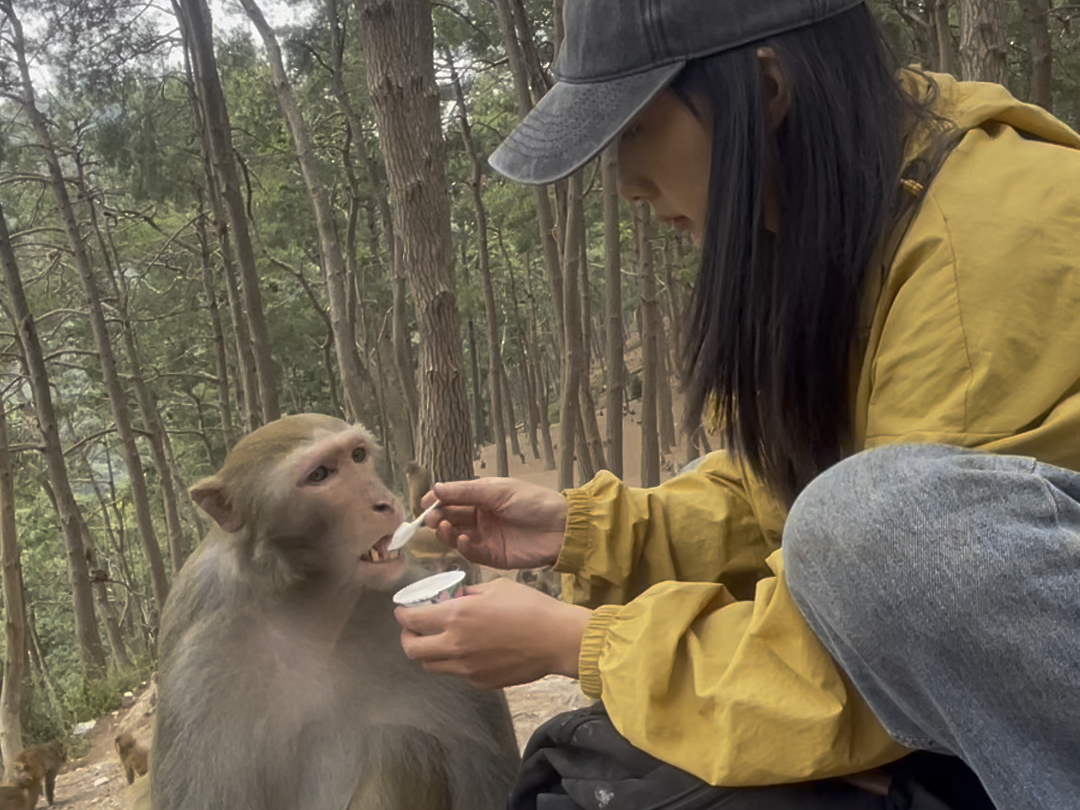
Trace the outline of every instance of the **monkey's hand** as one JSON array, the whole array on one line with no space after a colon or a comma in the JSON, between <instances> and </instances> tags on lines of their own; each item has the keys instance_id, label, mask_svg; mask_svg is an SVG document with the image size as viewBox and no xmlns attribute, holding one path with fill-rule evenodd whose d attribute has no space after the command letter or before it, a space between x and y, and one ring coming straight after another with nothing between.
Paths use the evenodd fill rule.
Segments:
<instances>
[{"instance_id":1,"label":"monkey's hand","mask_svg":"<svg viewBox=\"0 0 1080 810\"><path fill-rule=\"evenodd\" d=\"M438 605L396 609L395 616L403 628L401 638L406 655L420 662L429 672L459 676L478 689L492 689L530 682L549 674L560 674L576 678L582 638L592 611L568 604L503 577L486 584L470 587L465 595Z\"/></svg>"},{"instance_id":2,"label":"monkey's hand","mask_svg":"<svg viewBox=\"0 0 1080 810\"><path fill-rule=\"evenodd\" d=\"M440 506L427 518L427 525L436 529L440 540L459 551L469 561L500 569L535 568L554 563L561 549L566 526L567 506L564 497L555 490L511 478L485 478L468 481L438 483L422 502L425 507L438 499Z\"/></svg>"}]
</instances>

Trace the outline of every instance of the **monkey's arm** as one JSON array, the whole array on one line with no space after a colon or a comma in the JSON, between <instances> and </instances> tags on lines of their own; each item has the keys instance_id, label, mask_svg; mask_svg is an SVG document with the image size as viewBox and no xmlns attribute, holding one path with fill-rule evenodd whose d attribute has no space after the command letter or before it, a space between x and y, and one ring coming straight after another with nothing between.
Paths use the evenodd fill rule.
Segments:
<instances>
[{"instance_id":1,"label":"monkey's arm","mask_svg":"<svg viewBox=\"0 0 1080 810\"><path fill-rule=\"evenodd\" d=\"M566 535L555 569L571 576L563 578L563 599L589 607L627 603L654 583L672 580L718 582L727 586L738 598L751 598L755 582L770 573L764 559L779 547L784 514L757 482L744 476L744 469L723 450L708 455L696 468L652 489L629 487L607 472L600 472L589 484L566 493L568 510Z\"/></svg>"}]
</instances>

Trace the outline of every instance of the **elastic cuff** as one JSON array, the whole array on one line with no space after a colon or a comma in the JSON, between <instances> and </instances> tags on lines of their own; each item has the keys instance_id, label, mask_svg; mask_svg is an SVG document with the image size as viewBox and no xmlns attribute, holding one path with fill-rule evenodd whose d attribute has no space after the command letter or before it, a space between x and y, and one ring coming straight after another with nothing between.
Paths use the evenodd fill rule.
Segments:
<instances>
[{"instance_id":1,"label":"elastic cuff","mask_svg":"<svg viewBox=\"0 0 1080 810\"><path fill-rule=\"evenodd\" d=\"M594 501L592 495L583 488L567 490L563 493L567 503L567 517L566 530L562 547L554 565L554 570L564 573L575 574L583 568L587 551L590 545L590 534L594 527L594 518L593 513Z\"/></svg>"},{"instance_id":2,"label":"elastic cuff","mask_svg":"<svg viewBox=\"0 0 1080 810\"><path fill-rule=\"evenodd\" d=\"M582 692L591 698L598 699L602 697L602 684L599 663L608 628L613 625L622 606L614 605L606 605L594 610L583 635L579 656L578 671L579 684Z\"/></svg>"}]
</instances>

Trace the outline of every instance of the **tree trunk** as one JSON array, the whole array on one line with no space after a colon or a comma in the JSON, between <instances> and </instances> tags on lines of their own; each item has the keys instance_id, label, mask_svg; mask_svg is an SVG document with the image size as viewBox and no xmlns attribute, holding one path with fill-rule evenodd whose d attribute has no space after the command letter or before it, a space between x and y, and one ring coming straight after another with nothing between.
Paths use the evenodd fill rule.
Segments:
<instances>
[{"instance_id":1,"label":"tree trunk","mask_svg":"<svg viewBox=\"0 0 1080 810\"><path fill-rule=\"evenodd\" d=\"M602 156L603 199L607 336L606 446L608 469L620 479L623 475L623 424L622 415L625 384L624 345L624 330L622 312L621 258L619 203L617 185L617 145L606 148Z\"/></svg>"},{"instance_id":2,"label":"tree trunk","mask_svg":"<svg viewBox=\"0 0 1080 810\"><path fill-rule=\"evenodd\" d=\"M224 443L226 452L235 445L237 438L233 423L228 371L228 360L223 328L217 302L217 296L207 232L205 216L199 215L196 224L200 245L200 261L203 288L212 332L212 342L217 382L218 405Z\"/></svg>"},{"instance_id":3,"label":"tree trunk","mask_svg":"<svg viewBox=\"0 0 1080 810\"><path fill-rule=\"evenodd\" d=\"M533 387L535 391L545 470L556 470L556 461L551 437L547 387L541 370L542 361L538 331L535 299L533 295L531 265L526 263L526 293L529 304L529 353L532 360L529 371L533 376Z\"/></svg>"},{"instance_id":4,"label":"tree trunk","mask_svg":"<svg viewBox=\"0 0 1080 810\"><path fill-rule=\"evenodd\" d=\"M128 288L123 276L115 271L119 260L110 236L103 231L92 191L87 187L81 154L75 153L75 162L78 172L78 187L81 197L80 202L86 206L92 228L101 253L101 264L105 271L118 320L123 346L127 355L129 375L159 478L173 574L179 572L186 557L183 527L180 518L179 504L172 470L166 451L166 431L154 396L145 384L140 353L128 311ZM122 657L126 661L126 652Z\"/></svg>"},{"instance_id":5,"label":"tree trunk","mask_svg":"<svg viewBox=\"0 0 1080 810\"><path fill-rule=\"evenodd\" d=\"M9 16L15 28L16 58L20 69L24 94L21 101L34 130L48 168L49 184L54 195L77 271L87 298L88 315L101 364L103 380L109 399L112 413L125 456L137 522L159 609L163 606L168 593L168 582L151 514L148 491L128 412L128 408L114 358L111 341L89 255L76 219L60 164L46 120L37 108L22 39L21 27L14 16Z\"/></svg>"},{"instance_id":6,"label":"tree trunk","mask_svg":"<svg viewBox=\"0 0 1080 810\"><path fill-rule=\"evenodd\" d=\"M413 292L421 338L419 464L431 470L436 481L472 478L470 430L454 279L449 200L433 59L434 34L429 5L411 0L357 0L368 90L376 118L389 179L397 234L402 239L404 264Z\"/></svg>"},{"instance_id":7,"label":"tree trunk","mask_svg":"<svg viewBox=\"0 0 1080 810\"><path fill-rule=\"evenodd\" d=\"M646 487L658 486L660 482L660 455L657 416L659 356L658 349L656 289L654 271L651 219L647 205L639 204L635 206L635 220L638 242L641 306L643 329L642 344L642 403L641 439L642 447L641 470L641 486Z\"/></svg>"},{"instance_id":8,"label":"tree trunk","mask_svg":"<svg viewBox=\"0 0 1080 810\"><path fill-rule=\"evenodd\" d=\"M98 563L93 541L86 523L80 513L78 519L80 534L87 564L97 617L105 627L114 661L118 669L126 671L133 668L121 635L118 623L112 611L104 579L106 573ZM42 486L55 511L59 514L59 506L55 490L46 480ZM92 468L83 452L83 460L92 477Z\"/></svg>"},{"instance_id":9,"label":"tree trunk","mask_svg":"<svg viewBox=\"0 0 1080 810\"><path fill-rule=\"evenodd\" d=\"M517 423L508 373L500 358L500 377L503 389L503 401L505 405L507 423L507 432L511 455L516 457L525 463L518 438L516 425Z\"/></svg>"},{"instance_id":10,"label":"tree trunk","mask_svg":"<svg viewBox=\"0 0 1080 810\"><path fill-rule=\"evenodd\" d=\"M560 355L565 355L564 338L564 282L559 252L561 246L554 240L555 221L547 186L533 186L540 237L546 270L549 281L557 326L557 339ZM519 116L524 119L536 102L530 93L530 74L523 45L518 35L513 11L508 0L494 0L501 36L511 70L518 103Z\"/></svg>"},{"instance_id":11,"label":"tree trunk","mask_svg":"<svg viewBox=\"0 0 1080 810\"><path fill-rule=\"evenodd\" d=\"M591 297L585 234L584 204L580 213L581 220L577 225L582 235L579 245L579 258L581 301L581 313L580 324L582 349L581 354L582 367L579 394L584 431L584 445L587 449L590 457L590 467L593 471L587 480L591 480L596 471L607 468L603 446L603 438L600 432L596 411L596 407L591 390L592 322Z\"/></svg>"},{"instance_id":12,"label":"tree trunk","mask_svg":"<svg viewBox=\"0 0 1080 810\"><path fill-rule=\"evenodd\" d=\"M520 310L513 269L513 265L500 232L499 237L510 287L510 299L512 303L515 340L521 359L521 364L518 369L518 374L521 385L521 400L525 415L525 427L534 460L539 460L540 454L537 433L539 420L533 382L529 367L530 360L526 337ZM527 253L526 262L530 261Z\"/></svg>"},{"instance_id":13,"label":"tree trunk","mask_svg":"<svg viewBox=\"0 0 1080 810\"><path fill-rule=\"evenodd\" d=\"M58 697L56 688L43 655L38 635L36 631L36 623L32 606L27 613L27 627L28 649L31 664L38 674L43 692L54 716L62 716L63 711ZM25 594L25 585L23 589Z\"/></svg>"},{"instance_id":14,"label":"tree trunk","mask_svg":"<svg viewBox=\"0 0 1080 810\"><path fill-rule=\"evenodd\" d=\"M270 342L261 300L258 273L231 140L231 127L216 65L209 8L204 0L174 0L174 6L186 47L191 56L193 71L210 153L210 157L223 199L240 269L240 277L246 313L251 332L263 422L272 421L280 417L275 371L270 351Z\"/></svg>"},{"instance_id":15,"label":"tree trunk","mask_svg":"<svg viewBox=\"0 0 1080 810\"><path fill-rule=\"evenodd\" d=\"M392 339L397 376L407 409L412 430L409 437L412 458L416 457L415 447L419 425L420 407L410 343L411 339L408 324L407 310L408 304L406 287L407 279L404 272L403 262L399 245L395 244L393 258L393 302Z\"/></svg>"},{"instance_id":16,"label":"tree trunk","mask_svg":"<svg viewBox=\"0 0 1080 810\"><path fill-rule=\"evenodd\" d=\"M190 54L185 50L185 64L189 102L201 145L202 169L207 182L206 191L210 204L214 231L221 254L224 282L232 327L232 334L237 358L236 373L238 383L235 387L238 409L242 417L241 433L250 433L262 423L262 411L259 404L258 381L249 325L243 311L243 304L236 272L233 251L223 199L211 159L210 135L204 112L195 87L196 82Z\"/></svg>"},{"instance_id":17,"label":"tree trunk","mask_svg":"<svg viewBox=\"0 0 1080 810\"><path fill-rule=\"evenodd\" d=\"M1019 0L1021 10L1030 43L1031 58L1030 101L1052 112L1053 106L1053 74L1052 43L1049 31L1049 19L1050 4L1049 0Z\"/></svg>"},{"instance_id":18,"label":"tree trunk","mask_svg":"<svg viewBox=\"0 0 1080 810\"><path fill-rule=\"evenodd\" d=\"M937 72L951 73L953 69L953 60L952 53L953 49L951 28L949 18L949 0L930 0L937 56L934 68Z\"/></svg>"},{"instance_id":19,"label":"tree trunk","mask_svg":"<svg viewBox=\"0 0 1080 810\"><path fill-rule=\"evenodd\" d=\"M105 670L105 655L94 619L94 609L89 583L88 567L79 529L81 517L70 483L61 445L57 419L53 405L47 370L35 323L27 302L2 206L0 204L0 259L23 359L26 365L37 418L45 449L45 458L49 477L58 496L58 514L65 541L68 564L69 583L72 589L75 625L81 658L87 673L100 674Z\"/></svg>"},{"instance_id":20,"label":"tree trunk","mask_svg":"<svg viewBox=\"0 0 1080 810\"><path fill-rule=\"evenodd\" d=\"M676 442L672 402L672 392L668 345L662 319L659 312L659 304L654 300L654 322L658 344L658 376L657 385L658 399L657 403L660 449L662 455L669 453Z\"/></svg>"},{"instance_id":21,"label":"tree trunk","mask_svg":"<svg viewBox=\"0 0 1080 810\"><path fill-rule=\"evenodd\" d=\"M1004 84L1007 78L1007 48L1004 24L1004 0L958 0L960 24L960 58L961 78L966 81L983 81Z\"/></svg>"},{"instance_id":22,"label":"tree trunk","mask_svg":"<svg viewBox=\"0 0 1080 810\"><path fill-rule=\"evenodd\" d=\"M465 101L457 71L451 56L447 52L446 59L457 102L458 114L463 144L472 168L468 183L472 197L477 229L477 248L487 324L492 423L494 427L496 455L496 474L501 477L509 477L509 468L503 396L509 393L505 390L499 340L499 318L495 303L491 274L487 216L482 193L483 167L474 147ZM510 430L515 428L511 421Z\"/></svg>"},{"instance_id":23,"label":"tree trunk","mask_svg":"<svg viewBox=\"0 0 1080 810\"><path fill-rule=\"evenodd\" d=\"M564 345L563 384L560 402L560 439L558 473L559 489L564 490L574 487L573 465L575 454L575 438L579 416L582 361L580 299L578 288L578 280L580 252L579 245L583 237L582 198L582 180L580 171L571 176L568 186L566 241L563 253L564 311L565 337ZM589 448L583 446L580 452L587 453Z\"/></svg>"},{"instance_id":24,"label":"tree trunk","mask_svg":"<svg viewBox=\"0 0 1080 810\"><path fill-rule=\"evenodd\" d=\"M393 421L395 440L404 444L398 455L407 461L415 458L419 415L419 402L409 342L406 288L406 279L402 270L400 244L396 236L386 187L387 182L376 161L369 153L364 138L365 130L346 90L343 56L345 48L343 14L338 0L327 0L328 17L331 21L332 59L331 88L344 114L349 133L365 164L382 227L388 264L392 273L394 304L392 326L393 364L397 373L393 377L407 410L409 429L407 435L401 428L400 420ZM376 278L383 275L379 254L379 233L373 219L369 219L371 251ZM361 280L355 264L355 252L352 235L355 229L351 228L346 260L354 280L354 286L359 297ZM360 190L351 166L350 156L347 150L344 156L355 201L359 202ZM384 375L380 374L376 383L379 402L385 402L388 395L384 390ZM357 311L362 312L363 299L357 304ZM383 361L376 341L376 355ZM368 330L364 330L366 347ZM389 395L395 402L399 396Z\"/></svg>"},{"instance_id":25,"label":"tree trunk","mask_svg":"<svg viewBox=\"0 0 1080 810\"><path fill-rule=\"evenodd\" d=\"M5 403L0 398L0 564L2 571L5 612L5 645L6 659L0 696L0 751L8 780L14 777L15 759L22 749L21 727L22 683L25 675L26 649L26 619L15 511L15 495L8 441ZM7 245L6 227L1 225L0 238Z\"/></svg>"},{"instance_id":26,"label":"tree trunk","mask_svg":"<svg viewBox=\"0 0 1080 810\"><path fill-rule=\"evenodd\" d=\"M364 415L364 396L359 358L357 354L348 302L348 286L346 266L329 197L320 177L314 146L307 124L297 103L285 70L278 41L255 0L239 0L260 35L268 55L272 82L292 140L318 232L320 259L324 270L336 356L345 394L346 416L348 421L360 421Z\"/></svg>"}]
</instances>

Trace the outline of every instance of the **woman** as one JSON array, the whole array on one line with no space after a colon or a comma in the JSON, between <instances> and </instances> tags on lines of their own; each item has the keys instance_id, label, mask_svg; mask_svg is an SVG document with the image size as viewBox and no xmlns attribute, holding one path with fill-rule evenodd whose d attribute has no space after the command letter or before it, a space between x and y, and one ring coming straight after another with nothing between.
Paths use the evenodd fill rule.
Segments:
<instances>
[{"instance_id":1,"label":"woman","mask_svg":"<svg viewBox=\"0 0 1080 810\"><path fill-rule=\"evenodd\" d=\"M474 597L399 615L406 652L429 668L491 687L524 682L554 671L578 678L632 745L718 786L770 785L873 770L918 748L957 755L975 771L998 808L1072 807L1080 789L1080 502L1080 265L1080 136L1040 109L1019 103L1000 87L894 70L865 5L841 0L569 0L558 84L491 158L496 169L523 182L547 183L572 172L618 137L620 192L691 234L702 250L685 355L689 370L688 413L712 416L730 449L709 455L696 469L652 490L629 489L607 473L562 496L517 482L493 479L437 485L439 535L477 562L510 568L556 563L573 604L557 604L502 581L474 589Z\"/></svg>"}]
</instances>

